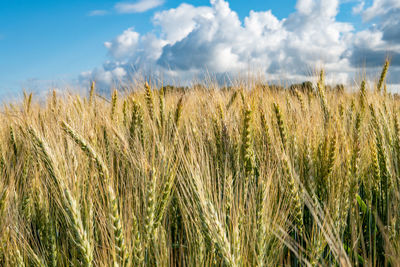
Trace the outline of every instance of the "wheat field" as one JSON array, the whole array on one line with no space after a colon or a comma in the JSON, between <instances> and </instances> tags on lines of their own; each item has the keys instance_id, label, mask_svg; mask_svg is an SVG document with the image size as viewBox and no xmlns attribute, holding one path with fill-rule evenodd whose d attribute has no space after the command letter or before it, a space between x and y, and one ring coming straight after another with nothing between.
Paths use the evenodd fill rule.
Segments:
<instances>
[{"instance_id":1,"label":"wheat field","mask_svg":"<svg viewBox=\"0 0 400 267\"><path fill-rule=\"evenodd\" d=\"M386 91L385 78L388 62L375 84L362 82L356 92L327 90L322 71L318 82L308 89L280 90L254 84L246 89L240 86L223 89L215 86L174 90L169 87L157 88L146 82L129 93L113 92L110 101L97 95L94 82L86 98L76 93L61 97L54 92L43 104L27 93L21 103L4 106L0 121L0 266L400 266L400 100Z\"/></svg>"}]
</instances>

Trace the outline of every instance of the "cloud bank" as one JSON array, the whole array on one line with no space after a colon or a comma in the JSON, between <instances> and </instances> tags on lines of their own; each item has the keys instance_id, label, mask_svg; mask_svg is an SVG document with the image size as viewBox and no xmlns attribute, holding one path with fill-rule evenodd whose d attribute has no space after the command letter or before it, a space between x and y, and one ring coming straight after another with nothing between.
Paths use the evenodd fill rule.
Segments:
<instances>
[{"instance_id":1,"label":"cloud bank","mask_svg":"<svg viewBox=\"0 0 400 267\"><path fill-rule=\"evenodd\" d=\"M391 83L400 83L400 2L396 0L375 0L371 6L365 7L364 2L356 3L352 12L358 12L370 27L356 32L352 24L337 21L336 17L339 11L340 0L297 0L296 11L280 21L270 10L260 12L252 11L241 21L236 12L231 9L228 2L223 0L211 0L209 6L195 6L183 3L176 8L165 10L154 14L152 22L157 31L140 34L132 28L127 29L114 39L105 43L110 59L100 67L81 74L81 80L94 79L106 86L115 81L122 81L131 77L140 70L150 70L154 73L162 73L164 77L188 80L206 71L217 74L236 74L250 69L255 69L264 73L269 80L291 80L295 81L307 79L315 68L323 67L336 82L351 82L356 72L363 66L367 72L376 71L383 63L386 56L392 56Z\"/></svg>"}]
</instances>

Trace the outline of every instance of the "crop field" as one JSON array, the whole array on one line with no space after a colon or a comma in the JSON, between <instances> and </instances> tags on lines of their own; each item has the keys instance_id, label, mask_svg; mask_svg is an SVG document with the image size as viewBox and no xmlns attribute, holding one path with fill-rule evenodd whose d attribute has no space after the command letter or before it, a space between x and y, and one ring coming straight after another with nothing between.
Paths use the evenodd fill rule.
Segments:
<instances>
[{"instance_id":1,"label":"crop field","mask_svg":"<svg viewBox=\"0 0 400 267\"><path fill-rule=\"evenodd\" d=\"M0 266L354 266L400 266L400 99L386 91L385 78L389 65L387 61L375 83L362 81L356 90L331 90L325 84L323 70L313 86L278 90L265 85L235 86L223 88L213 85L179 90L173 87L157 87L149 83L142 83L130 93L113 91L110 100L99 96L93 83L86 96L75 94L60 96L55 92L44 102L27 93L21 103L4 105L0 119Z\"/></svg>"}]
</instances>

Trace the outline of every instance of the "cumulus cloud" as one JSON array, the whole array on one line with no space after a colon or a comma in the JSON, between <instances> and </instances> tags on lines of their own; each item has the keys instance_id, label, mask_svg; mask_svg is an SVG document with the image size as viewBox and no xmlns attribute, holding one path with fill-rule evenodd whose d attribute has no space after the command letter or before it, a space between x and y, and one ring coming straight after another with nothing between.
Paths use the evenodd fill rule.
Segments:
<instances>
[{"instance_id":1,"label":"cumulus cloud","mask_svg":"<svg viewBox=\"0 0 400 267\"><path fill-rule=\"evenodd\" d=\"M129 28L116 38L110 42L105 42L104 44L107 49L108 49L111 56L117 59L122 59L128 57L132 55L136 52L135 49L138 43L139 39L139 33L133 31L133 28Z\"/></svg>"},{"instance_id":2,"label":"cumulus cloud","mask_svg":"<svg viewBox=\"0 0 400 267\"><path fill-rule=\"evenodd\" d=\"M366 20L370 20L378 16L386 15L387 14L392 11L400 8L400 1L396 0L374 0L372 5L364 10L363 13L363 18Z\"/></svg>"},{"instance_id":3,"label":"cumulus cloud","mask_svg":"<svg viewBox=\"0 0 400 267\"><path fill-rule=\"evenodd\" d=\"M387 57L391 58L392 71L392 82L400 83L400 1L396 0L374 0L371 6L364 8L361 13L365 21L371 21L374 23L369 28L355 33L352 45L349 49L350 59L352 66L358 66L362 65L368 68L375 68L381 66L385 58Z\"/></svg>"},{"instance_id":4,"label":"cumulus cloud","mask_svg":"<svg viewBox=\"0 0 400 267\"><path fill-rule=\"evenodd\" d=\"M236 12L231 9L228 2L223 0L211 0L209 6L195 6L184 3L175 8L159 12L154 15L152 21L157 30L157 34L151 33L139 34L131 28L126 30L112 41L105 43L111 59L101 67L81 75L83 79L95 78L110 82L116 79L123 80L139 69L150 69L174 77L189 77L200 73L205 70L215 74L238 73L253 67L263 72L271 79L305 80L315 67L323 67L339 82L348 82L363 57L375 63L367 66L372 68L382 64L386 52L391 48L393 58L400 52L399 47L398 28L400 13L397 18L393 17L399 12L398 0L375 0L372 6L364 8L363 1L356 3L359 12L366 19L380 18L381 14L391 16L393 20L384 19L378 22L376 26L357 33L351 24L335 20L339 10L340 0L297 0L296 11L283 19L279 19L270 11L252 11L241 21ZM392 60L395 65L398 61Z\"/></svg>"},{"instance_id":5,"label":"cumulus cloud","mask_svg":"<svg viewBox=\"0 0 400 267\"><path fill-rule=\"evenodd\" d=\"M134 3L122 2L117 3L115 6L116 11L120 13L139 13L144 12L157 7L163 5L164 1L165 0L140 0Z\"/></svg>"},{"instance_id":6,"label":"cumulus cloud","mask_svg":"<svg viewBox=\"0 0 400 267\"><path fill-rule=\"evenodd\" d=\"M398 44L400 43L400 1L396 0L375 0L372 5L363 11L363 19L367 21L377 18L377 29L383 33L382 40L393 43Z\"/></svg>"}]
</instances>

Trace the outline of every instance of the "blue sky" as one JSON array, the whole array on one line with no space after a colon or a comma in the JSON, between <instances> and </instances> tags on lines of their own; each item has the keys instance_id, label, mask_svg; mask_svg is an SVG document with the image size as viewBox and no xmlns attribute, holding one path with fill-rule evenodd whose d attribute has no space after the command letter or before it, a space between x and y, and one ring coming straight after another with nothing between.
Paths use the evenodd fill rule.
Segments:
<instances>
[{"instance_id":1,"label":"blue sky","mask_svg":"<svg viewBox=\"0 0 400 267\"><path fill-rule=\"evenodd\" d=\"M0 4L0 89L2 93L20 91L22 87L48 87L53 84L80 83L90 79L98 79L106 84L115 79L123 79L132 65L139 69L143 64L154 69L160 69L168 75L181 75L185 77L195 74L203 67L216 72L234 72L244 67L244 61L260 67L260 62L256 59L261 58L267 63L261 69L272 76L285 73L287 77L301 77L301 73L289 73L294 66L321 64L345 79L343 68L349 73L361 62L354 58L355 54L367 60L369 55L375 60L379 60L378 56L389 52L395 55L399 54L400 33L395 29L399 24L400 5L398 0L287 0L273 1L259 0L233 1L213 0L209 1L145 0L123 2L98 0L94 1L62 0L54 1L2 0ZM322 42L313 48L317 52L307 51L304 56L311 55L311 60L292 55L309 49L314 39ZM257 32L253 44L239 39L234 35L251 36L260 25L266 29ZM183 56L192 54L211 59L192 63ZM203 40L205 26L215 30L215 35ZM170 32L179 32L185 23L194 24L174 38ZM208 55L226 53L219 62ZM185 14L185 18L178 17L171 9L180 10ZM321 60L313 56L325 48L329 54L322 53ZM252 24L245 26L245 19L253 18ZM227 36L218 38L225 33L222 27L229 28ZM365 45L365 40L375 40L370 46ZM299 39L286 47L287 40ZM174 21L174 25L163 24L167 20ZM265 43L264 47L256 48L258 42ZM325 10L327 19L320 16ZM270 40L275 46L267 44L266 40ZM244 46L249 53L241 51ZM124 43L120 40L127 40L131 43ZM388 17L392 18L391 22L386 21ZM286 36L286 41L279 36ZM205 44L197 47L196 43ZM327 33L319 34L326 29ZM270 16L266 12L271 9ZM338 66L334 68L335 60ZM274 57L278 54L281 59Z\"/></svg>"},{"instance_id":2,"label":"blue sky","mask_svg":"<svg viewBox=\"0 0 400 267\"><path fill-rule=\"evenodd\" d=\"M0 4L0 37L0 88L9 87L20 87L21 82L30 79L50 80L55 79L67 79L75 77L82 71L89 69L101 64L106 58L106 49L103 44L106 41L110 40L127 28L132 27L137 31L143 33L152 30L151 17L157 11L179 6L183 1L166 1L164 5L146 12L131 14L119 14L112 10L117 1L79 1L75 0L61 1L2 0ZM276 1L250 1L233 1L230 6L238 11L241 18L245 17L251 9L260 10L275 9L277 15L283 17L294 10L295 0L287 0L282 4ZM103 16L90 16L90 12L95 10L106 10L111 13ZM209 1L192 1L184 2L195 5L209 5Z\"/></svg>"}]
</instances>

